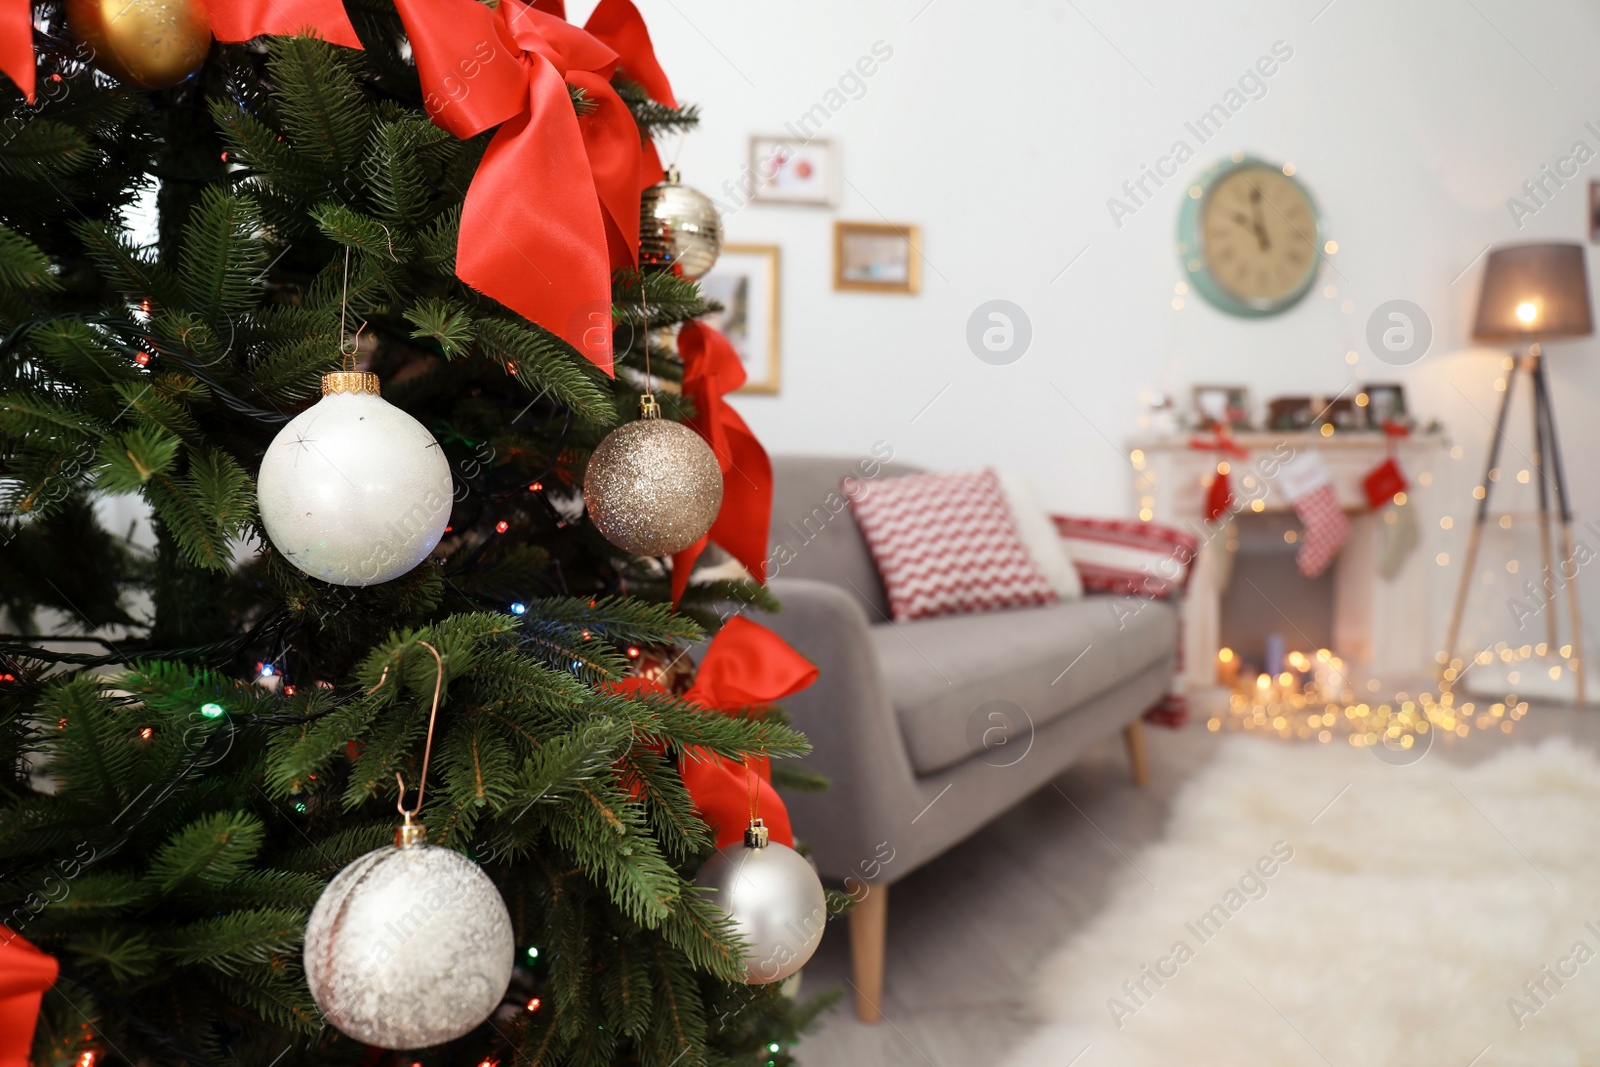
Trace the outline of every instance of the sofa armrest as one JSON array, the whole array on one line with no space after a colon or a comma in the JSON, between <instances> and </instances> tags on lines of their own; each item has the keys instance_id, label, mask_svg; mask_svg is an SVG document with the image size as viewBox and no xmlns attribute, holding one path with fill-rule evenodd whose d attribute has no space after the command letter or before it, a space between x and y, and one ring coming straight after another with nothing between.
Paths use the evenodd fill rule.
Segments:
<instances>
[{"instance_id":1,"label":"sofa armrest","mask_svg":"<svg viewBox=\"0 0 1600 1067\"><path fill-rule=\"evenodd\" d=\"M778 578L769 585L784 607L780 613L762 615L759 619L820 669L818 682L782 703L786 713L814 746L805 766L829 779L830 787L824 792L789 792L784 796L796 834L811 846L824 877L873 881L878 875L879 848L891 837L892 826L905 826L904 811L916 801L914 775L874 651L864 608L854 593L818 580Z\"/></svg>"}]
</instances>

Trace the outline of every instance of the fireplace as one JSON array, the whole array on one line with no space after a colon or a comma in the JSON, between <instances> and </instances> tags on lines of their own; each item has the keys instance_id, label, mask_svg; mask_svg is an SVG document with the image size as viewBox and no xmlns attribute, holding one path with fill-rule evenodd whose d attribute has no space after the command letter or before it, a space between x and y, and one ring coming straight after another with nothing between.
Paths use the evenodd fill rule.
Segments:
<instances>
[{"instance_id":1,"label":"fireplace","mask_svg":"<svg viewBox=\"0 0 1600 1067\"><path fill-rule=\"evenodd\" d=\"M1238 656L1238 670L1249 677L1263 671L1274 675L1282 671L1285 654L1291 650L1306 653L1342 647L1335 635L1336 589L1339 560L1316 577L1303 576L1296 563L1299 523L1292 511L1264 511L1259 513L1246 510L1234 518L1234 526L1224 547L1231 559L1223 574L1219 602L1218 642Z\"/></svg>"},{"instance_id":2,"label":"fireplace","mask_svg":"<svg viewBox=\"0 0 1600 1067\"><path fill-rule=\"evenodd\" d=\"M1268 633L1281 633L1287 650L1330 649L1346 663L1352 676L1406 682L1431 676L1440 635L1430 611L1438 512L1433 500L1432 466L1445 445L1441 435L1416 435L1393 443L1394 454L1409 480L1406 507L1415 509L1421 541L1395 573L1386 577L1379 571L1380 514L1368 510L1361 481L1390 453L1391 444L1382 435L1349 432L1333 434L1248 432L1233 438L1246 456L1227 456L1196 446L1187 435L1140 442L1132 450L1141 515L1204 531L1184 605L1184 681L1191 691L1217 687L1218 652L1226 646L1223 627L1246 661L1262 655ZM1315 581L1293 571L1295 547L1284 534L1299 534L1300 524L1275 476L1310 448L1318 451L1329 470L1337 497L1351 522L1350 536L1336 562ZM1220 460L1229 461L1239 517L1211 527L1204 523L1206 490ZM1230 574L1244 554L1242 574Z\"/></svg>"}]
</instances>

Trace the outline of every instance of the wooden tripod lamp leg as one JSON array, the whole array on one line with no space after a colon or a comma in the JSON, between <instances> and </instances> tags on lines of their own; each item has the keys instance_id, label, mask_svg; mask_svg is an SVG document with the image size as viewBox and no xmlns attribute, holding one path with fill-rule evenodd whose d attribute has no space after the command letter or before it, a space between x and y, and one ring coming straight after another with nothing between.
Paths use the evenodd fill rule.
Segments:
<instances>
[{"instance_id":1,"label":"wooden tripod lamp leg","mask_svg":"<svg viewBox=\"0 0 1600 1067\"><path fill-rule=\"evenodd\" d=\"M1494 482L1489 475L1497 466L1517 373L1522 364L1519 360L1506 377L1506 383L1490 443L1489 454L1481 487L1484 495L1479 501L1470 535L1454 609L1450 619L1445 650L1446 670L1455 653L1484 525L1488 517L1489 495Z\"/></svg>"}]
</instances>

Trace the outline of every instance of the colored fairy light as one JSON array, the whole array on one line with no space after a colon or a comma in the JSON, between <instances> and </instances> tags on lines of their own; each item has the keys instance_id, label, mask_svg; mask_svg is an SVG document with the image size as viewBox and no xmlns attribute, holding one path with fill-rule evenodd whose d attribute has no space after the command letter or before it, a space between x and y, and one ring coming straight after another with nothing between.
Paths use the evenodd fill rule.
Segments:
<instances>
[{"instance_id":1,"label":"colored fairy light","mask_svg":"<svg viewBox=\"0 0 1600 1067\"><path fill-rule=\"evenodd\" d=\"M294 807L297 812L301 813L305 813L308 809L307 805L303 802L295 802Z\"/></svg>"},{"instance_id":2,"label":"colored fairy light","mask_svg":"<svg viewBox=\"0 0 1600 1067\"><path fill-rule=\"evenodd\" d=\"M541 481L536 481L531 483L528 487L530 491L537 492L542 490L543 486Z\"/></svg>"},{"instance_id":3,"label":"colored fairy light","mask_svg":"<svg viewBox=\"0 0 1600 1067\"><path fill-rule=\"evenodd\" d=\"M270 677L276 674L276 670L273 664L268 663L261 665L260 672L262 676Z\"/></svg>"},{"instance_id":4,"label":"colored fairy light","mask_svg":"<svg viewBox=\"0 0 1600 1067\"><path fill-rule=\"evenodd\" d=\"M153 736L153 729L150 727L142 727L139 732L139 736L144 740L150 740Z\"/></svg>"},{"instance_id":5,"label":"colored fairy light","mask_svg":"<svg viewBox=\"0 0 1600 1067\"><path fill-rule=\"evenodd\" d=\"M495 528L497 532L503 534L507 532L509 528L509 522L502 520L496 523Z\"/></svg>"},{"instance_id":6,"label":"colored fairy light","mask_svg":"<svg viewBox=\"0 0 1600 1067\"><path fill-rule=\"evenodd\" d=\"M774 1053L781 1051L781 1046L779 1042L774 1041L774 1042L769 1043L767 1047L769 1052Z\"/></svg>"},{"instance_id":7,"label":"colored fairy light","mask_svg":"<svg viewBox=\"0 0 1600 1067\"><path fill-rule=\"evenodd\" d=\"M225 714L225 710L221 705L214 702L208 702L201 706L200 710L202 715L208 718L216 718Z\"/></svg>"},{"instance_id":8,"label":"colored fairy light","mask_svg":"<svg viewBox=\"0 0 1600 1067\"><path fill-rule=\"evenodd\" d=\"M540 1007L542 1002L540 998L534 997L527 1002L526 1009L529 1013L537 1011Z\"/></svg>"},{"instance_id":9,"label":"colored fairy light","mask_svg":"<svg viewBox=\"0 0 1600 1067\"><path fill-rule=\"evenodd\" d=\"M529 607L520 600L511 605L511 614L516 615L526 615Z\"/></svg>"},{"instance_id":10,"label":"colored fairy light","mask_svg":"<svg viewBox=\"0 0 1600 1067\"><path fill-rule=\"evenodd\" d=\"M630 658L638 658L641 654L641 650L636 646L629 646L626 651L626 655Z\"/></svg>"},{"instance_id":11,"label":"colored fairy light","mask_svg":"<svg viewBox=\"0 0 1600 1067\"><path fill-rule=\"evenodd\" d=\"M529 960L536 960L539 955L539 948L530 946L526 951L526 954Z\"/></svg>"}]
</instances>

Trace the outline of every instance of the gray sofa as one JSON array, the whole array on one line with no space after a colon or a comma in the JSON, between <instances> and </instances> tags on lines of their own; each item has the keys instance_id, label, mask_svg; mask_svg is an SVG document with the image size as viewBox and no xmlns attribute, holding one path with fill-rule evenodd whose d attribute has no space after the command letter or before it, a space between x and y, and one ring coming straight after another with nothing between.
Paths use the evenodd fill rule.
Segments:
<instances>
[{"instance_id":1,"label":"gray sofa","mask_svg":"<svg viewBox=\"0 0 1600 1067\"><path fill-rule=\"evenodd\" d=\"M847 503L881 481L916 469L873 459L776 457L770 587L784 609L760 619L821 668L818 682L783 705L815 747L807 765L832 780L827 792L786 795L795 832L810 844L824 878L842 882L858 902L850 918L858 1013L869 1022L879 1018L888 888L1062 773L1087 747L1123 730L1137 783L1144 780L1141 714L1164 696L1173 673L1177 644L1177 612L1164 602L1146 602L1133 614L1113 612L1113 598L1096 596L1046 607L892 623L881 581Z\"/></svg>"}]
</instances>

